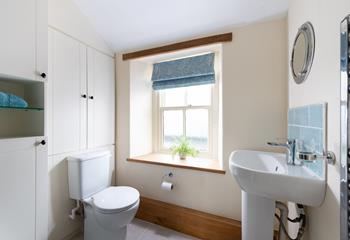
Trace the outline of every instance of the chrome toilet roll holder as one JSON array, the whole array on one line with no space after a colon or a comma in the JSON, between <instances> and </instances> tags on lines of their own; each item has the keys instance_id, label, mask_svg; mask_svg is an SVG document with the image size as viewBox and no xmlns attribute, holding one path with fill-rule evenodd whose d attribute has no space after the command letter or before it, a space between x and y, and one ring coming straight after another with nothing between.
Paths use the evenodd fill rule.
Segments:
<instances>
[{"instance_id":1,"label":"chrome toilet roll holder","mask_svg":"<svg viewBox=\"0 0 350 240\"><path fill-rule=\"evenodd\" d=\"M167 178L171 178L175 175L171 172L172 171L165 173L162 178L161 181L162 182Z\"/></svg>"}]
</instances>

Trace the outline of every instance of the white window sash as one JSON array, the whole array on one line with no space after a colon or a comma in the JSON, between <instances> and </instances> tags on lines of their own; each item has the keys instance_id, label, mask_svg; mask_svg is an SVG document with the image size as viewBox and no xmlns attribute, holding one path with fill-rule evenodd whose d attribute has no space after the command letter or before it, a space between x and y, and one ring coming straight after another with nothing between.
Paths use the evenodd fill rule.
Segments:
<instances>
[{"instance_id":1,"label":"white window sash","mask_svg":"<svg viewBox=\"0 0 350 240\"><path fill-rule=\"evenodd\" d=\"M211 101L210 105L195 106L191 105L183 106L165 107L161 106L163 94L158 92L156 95L157 101L158 117L157 126L158 133L157 140L157 146L156 151L162 153L167 153L167 154L171 153L170 149L164 148L164 111L171 110L181 110L183 114L183 135L186 136L186 113L185 115L186 110L199 109L204 109L208 111L208 151L201 151L198 156L203 157L212 158L216 156L213 153L214 148L213 137L214 133L213 124L213 108L216 86L214 85L211 89Z\"/></svg>"}]
</instances>

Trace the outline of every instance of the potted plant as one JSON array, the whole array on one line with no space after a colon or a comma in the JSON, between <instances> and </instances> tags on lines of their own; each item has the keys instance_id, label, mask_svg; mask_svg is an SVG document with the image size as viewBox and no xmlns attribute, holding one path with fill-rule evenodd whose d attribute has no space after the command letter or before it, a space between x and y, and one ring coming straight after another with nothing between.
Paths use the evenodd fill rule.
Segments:
<instances>
[{"instance_id":1,"label":"potted plant","mask_svg":"<svg viewBox=\"0 0 350 240\"><path fill-rule=\"evenodd\" d=\"M185 160L188 155L194 157L198 155L199 151L192 147L189 141L186 137L182 137L178 140L178 144L175 144L171 149L172 154L174 155L178 154L181 160Z\"/></svg>"}]
</instances>

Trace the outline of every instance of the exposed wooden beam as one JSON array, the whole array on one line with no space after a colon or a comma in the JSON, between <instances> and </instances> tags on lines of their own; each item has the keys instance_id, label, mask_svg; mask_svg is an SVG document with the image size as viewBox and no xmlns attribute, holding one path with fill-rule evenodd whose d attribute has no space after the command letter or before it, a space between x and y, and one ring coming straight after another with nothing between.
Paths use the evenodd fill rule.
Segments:
<instances>
[{"instance_id":1,"label":"exposed wooden beam","mask_svg":"<svg viewBox=\"0 0 350 240\"><path fill-rule=\"evenodd\" d=\"M190 48L202 46L211 44L224 42L228 42L232 41L232 33L225 33L223 34L215 35L191 40L180 42L159 47L147 49L139 51L127 53L123 54L123 60L127 60L139 58L153 55L176 51Z\"/></svg>"}]
</instances>

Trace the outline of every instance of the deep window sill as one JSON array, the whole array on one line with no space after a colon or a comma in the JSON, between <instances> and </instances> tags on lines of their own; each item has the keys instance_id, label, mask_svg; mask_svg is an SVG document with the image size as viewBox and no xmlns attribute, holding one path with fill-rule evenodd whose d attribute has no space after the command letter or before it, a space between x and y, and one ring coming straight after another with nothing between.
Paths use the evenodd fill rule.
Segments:
<instances>
[{"instance_id":1,"label":"deep window sill","mask_svg":"<svg viewBox=\"0 0 350 240\"><path fill-rule=\"evenodd\" d=\"M226 171L220 165L219 161L211 159L203 158L197 158L189 157L185 160L180 160L178 156L174 156L167 154L154 153L146 155L133 157L128 158L127 161L134 162L159 165L175 167L209 172L221 174L225 174Z\"/></svg>"}]
</instances>

